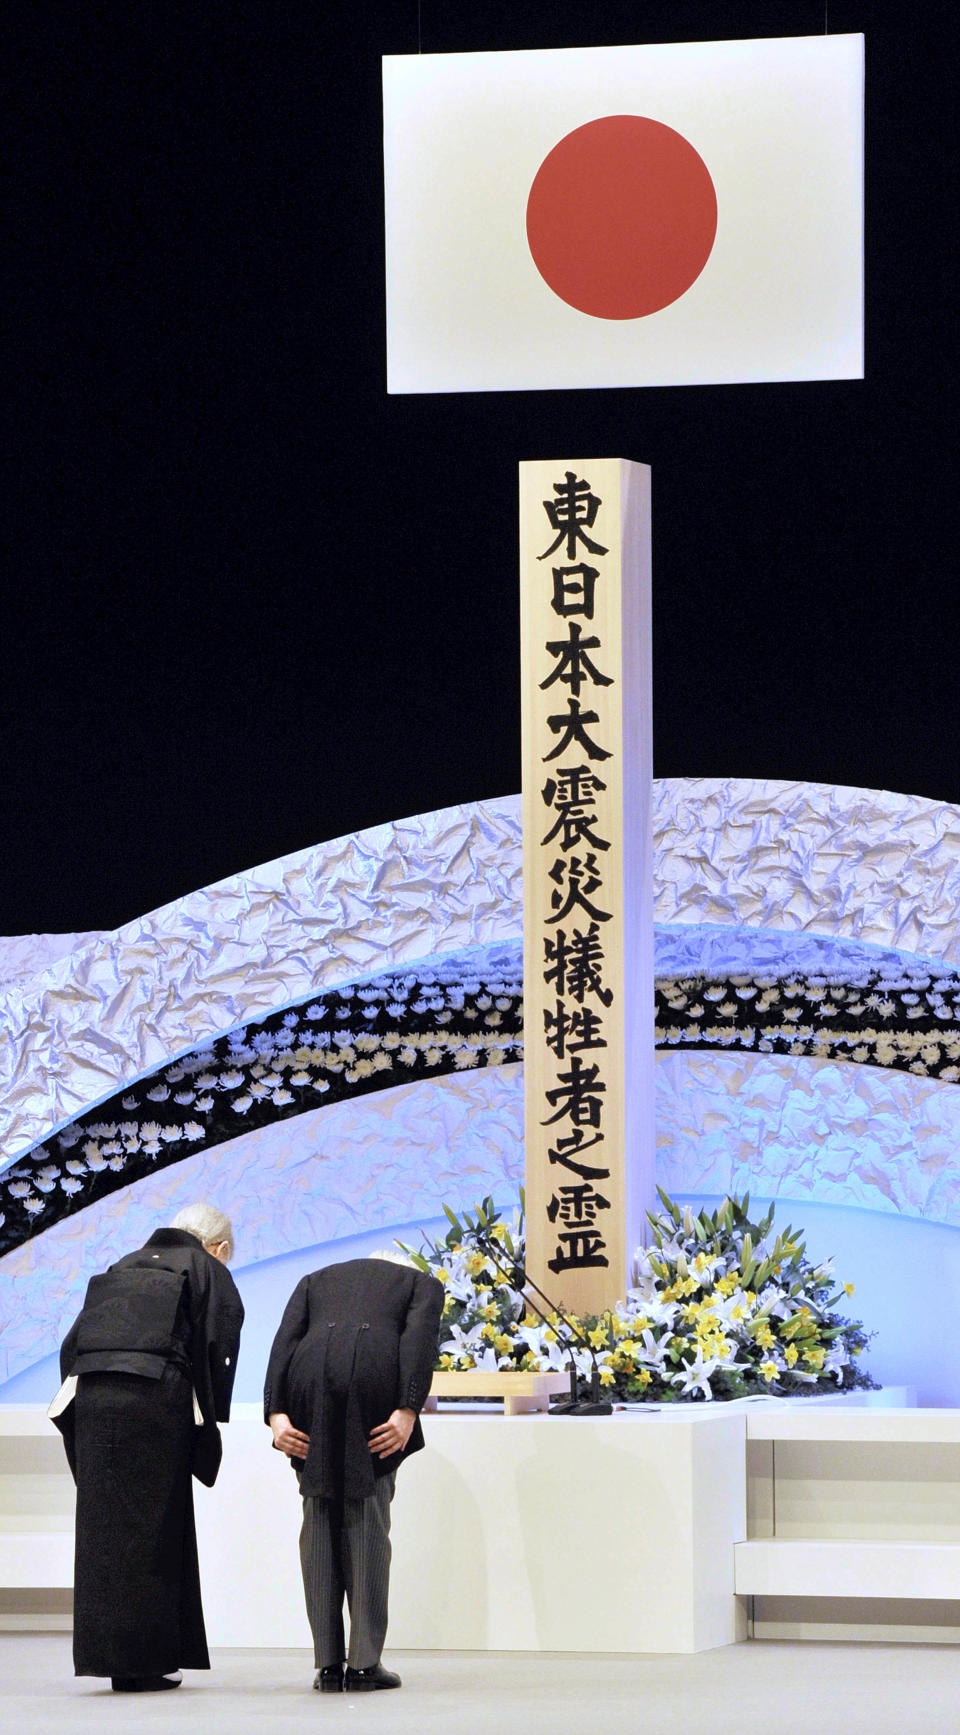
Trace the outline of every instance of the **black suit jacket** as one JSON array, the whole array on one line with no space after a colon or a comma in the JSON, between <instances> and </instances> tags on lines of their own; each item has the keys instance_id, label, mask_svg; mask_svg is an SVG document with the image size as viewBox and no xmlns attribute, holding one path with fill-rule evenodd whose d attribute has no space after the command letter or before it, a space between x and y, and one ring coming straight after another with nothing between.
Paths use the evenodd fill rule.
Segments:
<instances>
[{"instance_id":1,"label":"black suit jacket","mask_svg":"<svg viewBox=\"0 0 960 1735\"><path fill-rule=\"evenodd\" d=\"M108 1269L119 1277L91 1328L92 1315L86 1304L63 1342L60 1358L61 1380L73 1373L116 1371L157 1379L169 1360L181 1366L193 1385L204 1422L195 1432L192 1471L206 1486L214 1485L223 1451L217 1422L228 1422L244 1308L230 1272L187 1230L161 1228L152 1235L144 1247L124 1257ZM73 1465L73 1405L56 1419ZM157 1281L151 1294L151 1274L170 1274L172 1288L180 1300L172 1317L169 1300L171 1288Z\"/></svg>"},{"instance_id":2,"label":"black suit jacket","mask_svg":"<svg viewBox=\"0 0 960 1735\"><path fill-rule=\"evenodd\" d=\"M271 1350L264 1393L264 1416L282 1412L311 1439L307 1458L299 1468L302 1494L362 1499L374 1491L375 1480L425 1444L418 1415L429 1393L437 1352L444 1291L440 1281L415 1269L376 1259L361 1259L333 1265L302 1278L290 1298ZM410 1438L404 1450L383 1460L372 1455L368 1435L398 1407L419 1412Z\"/></svg>"}]
</instances>

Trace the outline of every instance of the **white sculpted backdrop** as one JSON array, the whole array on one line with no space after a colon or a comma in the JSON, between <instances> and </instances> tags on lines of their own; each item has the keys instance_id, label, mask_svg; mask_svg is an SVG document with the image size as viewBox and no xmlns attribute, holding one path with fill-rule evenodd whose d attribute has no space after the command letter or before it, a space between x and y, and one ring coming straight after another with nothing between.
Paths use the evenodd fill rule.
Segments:
<instances>
[{"instance_id":1,"label":"white sculpted backdrop","mask_svg":"<svg viewBox=\"0 0 960 1735\"><path fill-rule=\"evenodd\" d=\"M236 1219L240 1273L274 1259L281 1289L287 1260L366 1230L402 1232L488 1193L510 1205L522 1176L521 874L518 798L505 798L386 825L267 865L191 895L113 934L82 936L58 957L60 936L0 943L5 1166L0 1171L0 1381L10 1381L51 1354L87 1278L192 1197L214 1196ZM656 786L658 1178L674 1196L716 1197L733 1191L805 1204L829 1252L870 1224L906 1279L916 1267L928 1310L931 1271L960 1288L952 1247L960 1218L960 813L939 803L881 791L696 778ZM898 1287L898 1328L908 1342L910 1282ZM857 1311L886 1337L890 1321L873 1319L860 1290Z\"/></svg>"}]
</instances>

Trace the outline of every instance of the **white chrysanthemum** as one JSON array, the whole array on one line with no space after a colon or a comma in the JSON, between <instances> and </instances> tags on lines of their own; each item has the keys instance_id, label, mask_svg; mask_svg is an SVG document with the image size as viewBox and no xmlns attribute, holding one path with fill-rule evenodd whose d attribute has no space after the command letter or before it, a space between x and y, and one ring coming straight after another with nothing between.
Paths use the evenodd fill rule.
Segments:
<instances>
[{"instance_id":1,"label":"white chrysanthemum","mask_svg":"<svg viewBox=\"0 0 960 1735\"><path fill-rule=\"evenodd\" d=\"M208 1095L205 1095L197 1097L194 1105L198 1112L206 1113L213 1109L214 1105L214 1099Z\"/></svg>"},{"instance_id":2,"label":"white chrysanthemum","mask_svg":"<svg viewBox=\"0 0 960 1735\"><path fill-rule=\"evenodd\" d=\"M161 1124L154 1121L147 1121L142 1124L140 1131L143 1141L148 1141L152 1142L159 1139L161 1132Z\"/></svg>"},{"instance_id":3,"label":"white chrysanthemum","mask_svg":"<svg viewBox=\"0 0 960 1735\"><path fill-rule=\"evenodd\" d=\"M29 1183L23 1180L16 1180L8 1183L7 1191L13 1198L25 1198L30 1194L31 1190Z\"/></svg>"},{"instance_id":4,"label":"white chrysanthemum","mask_svg":"<svg viewBox=\"0 0 960 1735\"><path fill-rule=\"evenodd\" d=\"M24 1207L30 1215L37 1215L45 1209L45 1202L43 1198L34 1195L24 1200Z\"/></svg>"},{"instance_id":5,"label":"white chrysanthemum","mask_svg":"<svg viewBox=\"0 0 960 1735\"><path fill-rule=\"evenodd\" d=\"M243 1093L232 1100L231 1106L235 1112L241 1113L245 1113L252 1107L254 1099L252 1095L248 1093Z\"/></svg>"},{"instance_id":6,"label":"white chrysanthemum","mask_svg":"<svg viewBox=\"0 0 960 1735\"><path fill-rule=\"evenodd\" d=\"M173 1126L163 1126L161 1133L161 1139L165 1142L170 1143L178 1141L182 1136L180 1128Z\"/></svg>"},{"instance_id":7,"label":"white chrysanthemum","mask_svg":"<svg viewBox=\"0 0 960 1735\"><path fill-rule=\"evenodd\" d=\"M241 1086L244 1082L244 1077L243 1073L236 1069L232 1069L219 1074L219 1083L222 1089L235 1089Z\"/></svg>"},{"instance_id":8,"label":"white chrysanthemum","mask_svg":"<svg viewBox=\"0 0 960 1735\"><path fill-rule=\"evenodd\" d=\"M185 1075L185 1071L183 1066L177 1065L167 1069L164 1076L168 1083L175 1083L181 1081Z\"/></svg>"},{"instance_id":9,"label":"white chrysanthemum","mask_svg":"<svg viewBox=\"0 0 960 1735\"><path fill-rule=\"evenodd\" d=\"M82 1190L82 1182L74 1176L67 1176L62 1179L60 1184L64 1192L68 1194L75 1194Z\"/></svg>"},{"instance_id":10,"label":"white chrysanthemum","mask_svg":"<svg viewBox=\"0 0 960 1735\"><path fill-rule=\"evenodd\" d=\"M271 1098L272 1102L277 1106L284 1106L294 1101L293 1094L285 1088L281 1087L273 1090Z\"/></svg>"}]
</instances>

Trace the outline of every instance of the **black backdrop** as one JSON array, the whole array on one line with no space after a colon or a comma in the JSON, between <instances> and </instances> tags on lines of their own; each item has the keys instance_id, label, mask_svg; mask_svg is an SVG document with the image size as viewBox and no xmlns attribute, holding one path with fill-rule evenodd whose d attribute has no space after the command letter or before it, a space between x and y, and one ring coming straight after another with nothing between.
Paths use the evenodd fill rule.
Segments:
<instances>
[{"instance_id":1,"label":"black backdrop","mask_svg":"<svg viewBox=\"0 0 960 1735\"><path fill-rule=\"evenodd\" d=\"M3 599L2 757L6 840L0 863L0 933L110 927L224 874L369 823L519 788L516 464L519 457L598 453L638 458L654 466L655 772L768 776L870 785L960 800L960 617L955 590L955 9L931 0L902 8L829 0L829 29L867 34L867 377L865 382L388 398L385 393L379 55L439 51L814 33L824 29L824 0L509 3L383 0L351 6L164 4L18 8L9 46L17 196L11 297L13 429L5 462L10 573Z\"/></svg>"}]
</instances>

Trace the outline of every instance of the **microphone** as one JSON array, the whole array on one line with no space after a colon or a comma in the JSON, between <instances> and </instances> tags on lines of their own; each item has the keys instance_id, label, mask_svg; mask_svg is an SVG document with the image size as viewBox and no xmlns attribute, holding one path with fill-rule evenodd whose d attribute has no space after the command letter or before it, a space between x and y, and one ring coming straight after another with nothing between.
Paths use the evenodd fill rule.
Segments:
<instances>
[{"instance_id":1,"label":"microphone","mask_svg":"<svg viewBox=\"0 0 960 1735\"><path fill-rule=\"evenodd\" d=\"M575 1361L571 1355L570 1367L570 1398L548 1406L550 1415L611 1415L613 1407L612 1402L601 1397L600 1370L594 1347L587 1336L528 1275L525 1269L517 1264L507 1265L501 1256L499 1245L483 1231L477 1229L474 1236L485 1255L514 1286L519 1278L523 1289L533 1289L567 1330L562 1347L572 1351L573 1341L588 1351L592 1364L590 1398L579 1400L577 1388L578 1375ZM551 1319L531 1296L525 1294L525 1299L541 1320L553 1330Z\"/></svg>"}]
</instances>

